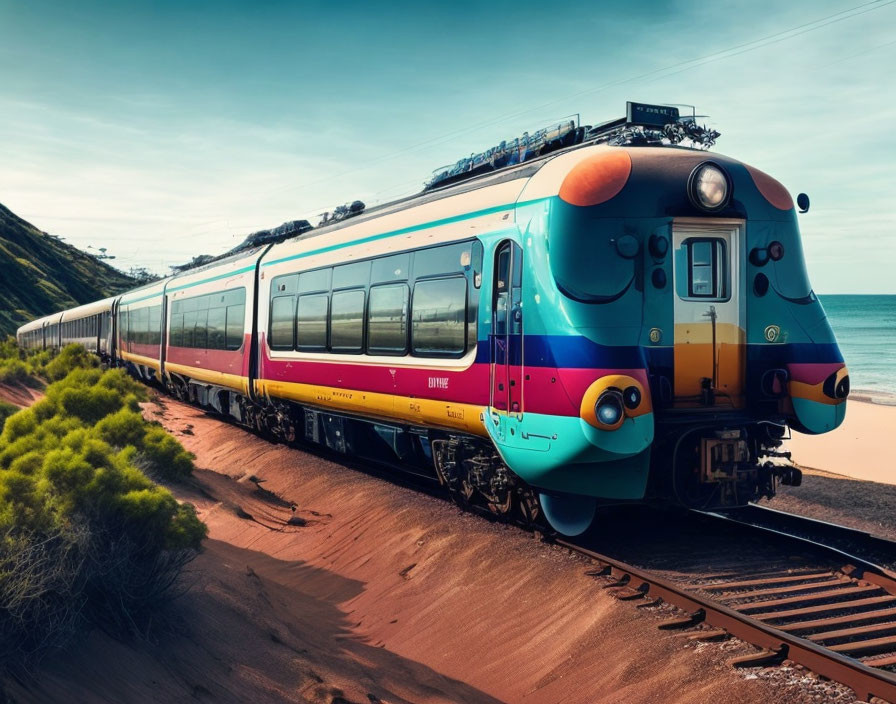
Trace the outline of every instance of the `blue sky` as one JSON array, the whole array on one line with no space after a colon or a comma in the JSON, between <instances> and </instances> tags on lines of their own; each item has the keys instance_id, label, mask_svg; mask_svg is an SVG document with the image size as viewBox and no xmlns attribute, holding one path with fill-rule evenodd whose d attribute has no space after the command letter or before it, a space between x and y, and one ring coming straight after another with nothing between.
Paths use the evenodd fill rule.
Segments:
<instances>
[{"instance_id":1,"label":"blue sky","mask_svg":"<svg viewBox=\"0 0 896 704\"><path fill-rule=\"evenodd\" d=\"M592 123L621 116L626 99L694 104L722 134L715 151L739 158L774 175L794 193L805 191L812 197L812 210L800 218L811 277L818 293L896 293L896 217L892 193L896 183L896 4L895 0L828 2L711 2L425 3L187 2L0 2L0 202L36 225L79 246L107 247L119 266L146 265L160 273L196 254L223 252L253 230L315 215L357 197L370 204L416 191L435 167L573 112Z\"/></svg>"}]
</instances>

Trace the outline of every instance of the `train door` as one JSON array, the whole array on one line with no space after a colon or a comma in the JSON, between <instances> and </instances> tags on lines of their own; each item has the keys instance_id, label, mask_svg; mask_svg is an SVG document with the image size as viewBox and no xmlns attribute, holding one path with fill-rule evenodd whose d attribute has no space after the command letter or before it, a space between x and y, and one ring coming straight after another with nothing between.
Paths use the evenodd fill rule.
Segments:
<instances>
[{"instance_id":1,"label":"train door","mask_svg":"<svg viewBox=\"0 0 896 704\"><path fill-rule=\"evenodd\" d=\"M743 230L737 225L676 224L673 230L674 264L674 405L678 407L741 407L743 403L743 383L745 371L745 302L743 296Z\"/></svg>"},{"instance_id":2,"label":"train door","mask_svg":"<svg viewBox=\"0 0 896 704\"><path fill-rule=\"evenodd\" d=\"M505 423L501 420L509 415L521 415L523 411L523 325L522 302L522 249L513 241L505 241L498 247L495 257L492 293L491 374L491 395L490 404L499 438L503 437Z\"/></svg>"}]
</instances>

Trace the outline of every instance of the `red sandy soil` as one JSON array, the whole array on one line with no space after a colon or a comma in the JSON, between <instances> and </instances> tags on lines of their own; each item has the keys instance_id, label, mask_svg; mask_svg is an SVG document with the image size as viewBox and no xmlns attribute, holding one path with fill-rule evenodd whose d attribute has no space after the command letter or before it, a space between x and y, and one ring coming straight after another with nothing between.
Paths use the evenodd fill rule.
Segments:
<instances>
[{"instance_id":1,"label":"red sandy soil","mask_svg":"<svg viewBox=\"0 0 896 704\"><path fill-rule=\"evenodd\" d=\"M44 394L39 390L21 385L0 383L0 400L22 408L28 407L42 398Z\"/></svg>"},{"instance_id":2,"label":"red sandy soil","mask_svg":"<svg viewBox=\"0 0 896 704\"><path fill-rule=\"evenodd\" d=\"M457 510L449 503L294 449L272 444L166 398L163 405L146 404L147 417L158 419L198 456L195 487L175 489L180 498L194 503L211 531L204 551L192 564L187 580L192 587L159 617L163 623L151 641L124 644L96 631L65 653L51 655L32 678L7 684L6 701L75 702L317 702L330 704L471 703L504 702L586 704L601 702L758 702L827 701L835 692L798 669L757 670L745 676L726 665L726 659L747 647L736 642L698 645L683 635L656 629L666 614L617 601L585 572L593 566L520 530L500 526ZM288 525L294 515L306 520L306 525Z\"/></svg>"}]
</instances>

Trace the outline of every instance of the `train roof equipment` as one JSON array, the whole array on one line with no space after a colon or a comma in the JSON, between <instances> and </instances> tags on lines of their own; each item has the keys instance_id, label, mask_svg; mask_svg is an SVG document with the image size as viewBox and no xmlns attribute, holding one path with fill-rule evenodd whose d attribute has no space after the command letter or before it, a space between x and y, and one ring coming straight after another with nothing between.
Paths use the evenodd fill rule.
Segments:
<instances>
[{"instance_id":1,"label":"train roof equipment","mask_svg":"<svg viewBox=\"0 0 896 704\"><path fill-rule=\"evenodd\" d=\"M579 145L604 143L614 145L677 145L686 141L693 147L709 149L720 135L718 131L697 124L695 114L681 115L679 107L671 105L654 105L627 101L625 116L596 125L579 126L578 119L563 121L500 143L484 151L464 157L453 164L437 168L423 190L428 191L537 158L558 150Z\"/></svg>"},{"instance_id":2,"label":"train roof equipment","mask_svg":"<svg viewBox=\"0 0 896 704\"><path fill-rule=\"evenodd\" d=\"M490 149L462 158L455 163L436 169L421 193L368 209L362 201L358 200L338 206L331 212L324 212L316 228L306 220L293 220L271 229L261 230L248 235L243 242L220 256L202 255L183 265L170 267L175 275L191 272L220 263L228 258L246 254L261 246L320 234L319 229L341 224L348 219L374 212L417 198L435 190L539 158L560 150L593 144L628 145L680 145L703 149L709 149L720 135L718 131L697 124L698 117L690 105L690 114L682 115L677 105L657 105L627 101L626 116L595 125L580 125L578 116L560 121L510 140L505 140Z\"/></svg>"}]
</instances>

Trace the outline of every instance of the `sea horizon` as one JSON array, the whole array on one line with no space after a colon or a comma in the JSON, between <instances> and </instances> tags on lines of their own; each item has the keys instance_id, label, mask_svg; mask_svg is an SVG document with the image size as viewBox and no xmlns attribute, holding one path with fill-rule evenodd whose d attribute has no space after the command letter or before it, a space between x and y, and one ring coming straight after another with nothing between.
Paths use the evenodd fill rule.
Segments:
<instances>
[{"instance_id":1,"label":"sea horizon","mask_svg":"<svg viewBox=\"0 0 896 704\"><path fill-rule=\"evenodd\" d=\"M896 361L896 294L818 294L849 370L853 399L896 405L896 375L892 372Z\"/></svg>"}]
</instances>

